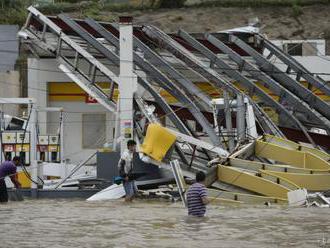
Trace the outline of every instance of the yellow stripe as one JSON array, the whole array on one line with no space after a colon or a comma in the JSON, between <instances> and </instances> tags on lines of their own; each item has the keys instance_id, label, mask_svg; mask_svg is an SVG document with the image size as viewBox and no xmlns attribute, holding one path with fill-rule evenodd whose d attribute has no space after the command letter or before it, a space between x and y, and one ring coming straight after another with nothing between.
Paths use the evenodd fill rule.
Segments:
<instances>
[{"instance_id":1,"label":"yellow stripe","mask_svg":"<svg viewBox=\"0 0 330 248\"><path fill-rule=\"evenodd\" d=\"M279 176L293 182L302 188L306 188L307 190L316 191L325 191L330 189L330 174L309 174L295 173L291 173L275 171L270 171L266 170L267 173L277 176Z\"/></svg>"},{"instance_id":2,"label":"yellow stripe","mask_svg":"<svg viewBox=\"0 0 330 248\"><path fill-rule=\"evenodd\" d=\"M48 85L48 91L49 101L81 101L85 102L87 93L83 90L75 83L73 82L50 82ZM110 85L110 83L105 82L101 82L96 84L106 92L109 91ZM114 99L117 99L118 95L118 89L114 88Z\"/></svg>"},{"instance_id":3,"label":"yellow stripe","mask_svg":"<svg viewBox=\"0 0 330 248\"><path fill-rule=\"evenodd\" d=\"M231 166L255 171L264 170L274 171L285 172L293 173L310 174L328 174L330 173L330 169L325 170L319 169L309 169L294 167L288 165L282 164L271 164L254 161L246 160L235 158L229 158Z\"/></svg>"},{"instance_id":4,"label":"yellow stripe","mask_svg":"<svg viewBox=\"0 0 330 248\"><path fill-rule=\"evenodd\" d=\"M308 152L297 151L274 144L268 143L257 139L255 149L255 155L267 158L283 163L295 166L301 168L313 169L330 170L330 163L329 163L317 156Z\"/></svg>"},{"instance_id":5,"label":"yellow stripe","mask_svg":"<svg viewBox=\"0 0 330 248\"><path fill-rule=\"evenodd\" d=\"M218 198L227 199L244 203L257 204L264 204L265 202L278 203L287 203L287 200L278 198L264 196L249 194L233 192L216 190L212 189L208 189L208 194L210 199L216 199Z\"/></svg>"},{"instance_id":6,"label":"yellow stripe","mask_svg":"<svg viewBox=\"0 0 330 248\"><path fill-rule=\"evenodd\" d=\"M80 96L70 95L71 94L85 94L85 92L77 85L73 82L51 82L48 84L49 96L49 101L84 101L85 99L84 95ZM213 98L217 98L222 96L222 90L215 88L207 82L195 82L196 86L204 92ZM178 101L165 90L161 90L160 93L166 100L169 103L175 103ZM261 89L271 96L274 100L278 101L279 97L273 94L269 89L265 87L260 83L256 82L255 84ZM330 96L327 96L318 90L313 89L311 90L316 94L323 100L330 101ZM101 88L108 89L111 83L103 82L98 84ZM247 91L236 82L232 84L238 88L242 91L247 93ZM253 100L259 101L258 96L252 96ZM305 86L308 84L304 81L302 84ZM61 96L57 94L68 94L67 96L63 95Z\"/></svg>"}]
</instances>

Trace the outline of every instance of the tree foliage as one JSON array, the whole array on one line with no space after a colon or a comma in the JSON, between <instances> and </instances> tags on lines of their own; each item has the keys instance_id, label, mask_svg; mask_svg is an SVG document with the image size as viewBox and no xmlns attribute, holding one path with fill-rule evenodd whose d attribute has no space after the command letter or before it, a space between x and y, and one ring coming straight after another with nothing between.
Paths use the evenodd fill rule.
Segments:
<instances>
[{"instance_id":1,"label":"tree foliage","mask_svg":"<svg viewBox=\"0 0 330 248\"><path fill-rule=\"evenodd\" d=\"M186 1L187 0L159 0L159 7L162 8L178 8L183 7Z\"/></svg>"}]
</instances>

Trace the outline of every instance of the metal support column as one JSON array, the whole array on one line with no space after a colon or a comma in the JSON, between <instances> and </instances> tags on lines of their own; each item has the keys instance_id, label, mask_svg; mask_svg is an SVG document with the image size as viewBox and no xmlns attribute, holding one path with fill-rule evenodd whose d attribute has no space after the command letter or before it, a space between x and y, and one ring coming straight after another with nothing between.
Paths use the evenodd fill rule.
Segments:
<instances>
[{"instance_id":1,"label":"metal support column","mask_svg":"<svg viewBox=\"0 0 330 248\"><path fill-rule=\"evenodd\" d=\"M243 142L244 141L246 137L245 120L245 106L244 99L243 95L239 94L238 96L237 94L237 106L236 119L237 135L237 139L239 143Z\"/></svg>"},{"instance_id":2,"label":"metal support column","mask_svg":"<svg viewBox=\"0 0 330 248\"><path fill-rule=\"evenodd\" d=\"M225 91L223 91L224 102L224 106L225 118L227 135L228 139L228 143L229 151L232 152L235 146L234 141L234 136L232 126L232 119L230 102L230 98L229 94Z\"/></svg>"}]
</instances>

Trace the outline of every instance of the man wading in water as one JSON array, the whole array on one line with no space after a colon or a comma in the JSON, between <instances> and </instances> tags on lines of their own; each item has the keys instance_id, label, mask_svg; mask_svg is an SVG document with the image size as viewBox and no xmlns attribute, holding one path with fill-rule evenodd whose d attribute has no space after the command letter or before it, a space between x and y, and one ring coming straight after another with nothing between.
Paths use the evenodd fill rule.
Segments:
<instances>
[{"instance_id":1,"label":"man wading in water","mask_svg":"<svg viewBox=\"0 0 330 248\"><path fill-rule=\"evenodd\" d=\"M136 151L136 142L133 140L129 140L127 143L127 148L123 153L120 160L118 165L119 169L119 174L123 179L123 184L125 191L126 195L124 200L128 202L132 201L134 196L137 192L137 188L133 179L133 156Z\"/></svg>"},{"instance_id":2,"label":"man wading in water","mask_svg":"<svg viewBox=\"0 0 330 248\"><path fill-rule=\"evenodd\" d=\"M16 188L20 188L21 186L17 178L17 174L16 173L17 169L16 166L19 165L20 161L20 158L18 157L14 157L12 161L7 161L3 162L0 166L0 203L3 203L8 202L8 194L6 185L5 181L5 177L8 176L9 176Z\"/></svg>"},{"instance_id":3,"label":"man wading in water","mask_svg":"<svg viewBox=\"0 0 330 248\"><path fill-rule=\"evenodd\" d=\"M210 202L207 196L207 190L204 184L205 182L206 176L204 172L200 171L196 173L196 182L190 186L190 187L187 192L187 196L188 214L190 216L202 217L205 215L206 211L206 205Z\"/></svg>"}]
</instances>

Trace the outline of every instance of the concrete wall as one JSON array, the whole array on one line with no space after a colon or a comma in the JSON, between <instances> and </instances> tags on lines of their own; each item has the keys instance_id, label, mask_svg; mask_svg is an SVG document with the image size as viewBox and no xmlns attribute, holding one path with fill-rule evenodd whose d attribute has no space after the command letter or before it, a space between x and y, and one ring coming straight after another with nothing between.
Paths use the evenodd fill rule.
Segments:
<instances>
[{"instance_id":1,"label":"concrete wall","mask_svg":"<svg viewBox=\"0 0 330 248\"><path fill-rule=\"evenodd\" d=\"M105 111L103 107L99 105L91 105L79 102L49 102L49 106L54 107L64 107L65 114L64 115L64 157L69 159L74 163L82 160L90 155L96 151L96 149L84 149L82 145L82 125L82 117L84 113L106 113L106 131L104 134L106 142L112 142L112 129L114 126L115 115ZM59 121L58 114L54 113L48 115L48 133L52 134L56 134L59 124L58 126Z\"/></svg>"},{"instance_id":2,"label":"concrete wall","mask_svg":"<svg viewBox=\"0 0 330 248\"><path fill-rule=\"evenodd\" d=\"M302 43L305 45L303 49L308 50L311 52L315 52L317 55L324 56L326 51L326 41L323 39L309 39L307 40L272 40L272 41L274 44L282 49L284 49L285 44L293 44ZM314 46L312 46L308 44L312 44Z\"/></svg>"},{"instance_id":3,"label":"concrete wall","mask_svg":"<svg viewBox=\"0 0 330 248\"><path fill-rule=\"evenodd\" d=\"M16 60L18 59L19 49L19 44L17 36L17 34L19 27L18 25L0 25L0 39L1 43L0 58L0 70L1 72L12 71L15 69Z\"/></svg>"},{"instance_id":4,"label":"concrete wall","mask_svg":"<svg viewBox=\"0 0 330 248\"><path fill-rule=\"evenodd\" d=\"M294 56L294 58L312 73L324 73L327 75L320 75L320 77L327 81L330 81L330 56ZM277 63L279 64L275 64L282 70L285 71L287 68L287 66L282 64L283 63ZM293 77L295 77L294 74Z\"/></svg>"},{"instance_id":5,"label":"concrete wall","mask_svg":"<svg viewBox=\"0 0 330 248\"><path fill-rule=\"evenodd\" d=\"M83 160L96 151L96 149L83 149L82 144L82 117L84 113L106 113L106 129L105 138L107 142L112 142L112 130L114 126L115 115L107 112L100 104L86 104L85 102L57 101L48 101L48 82L72 82L69 78L59 70L55 59L38 59L30 58L28 61L28 95L37 99L37 104L41 107L49 106L50 107L63 107L65 112L64 117L64 158L70 159L73 164ZM56 134L59 127L59 117L58 113L39 113L40 130L40 134Z\"/></svg>"},{"instance_id":6,"label":"concrete wall","mask_svg":"<svg viewBox=\"0 0 330 248\"><path fill-rule=\"evenodd\" d=\"M330 56L326 56L326 41L322 39L316 40L272 40L273 43L283 49L283 44L302 43L312 43L316 46L314 52L317 53L313 56L293 56L296 60L309 70L312 73L324 73L329 75L320 75L320 77L327 81L330 81L330 60ZM275 65L279 67L281 70L286 71L287 67L279 59L275 61ZM269 54L265 53L265 57Z\"/></svg>"},{"instance_id":7,"label":"concrete wall","mask_svg":"<svg viewBox=\"0 0 330 248\"><path fill-rule=\"evenodd\" d=\"M13 98L20 97L21 87L19 79L19 72L17 71L9 71L5 72L0 72L0 97L11 98ZM6 114L16 116L14 115L18 115L19 107L18 105L4 105L3 104L2 109L5 113Z\"/></svg>"}]
</instances>

